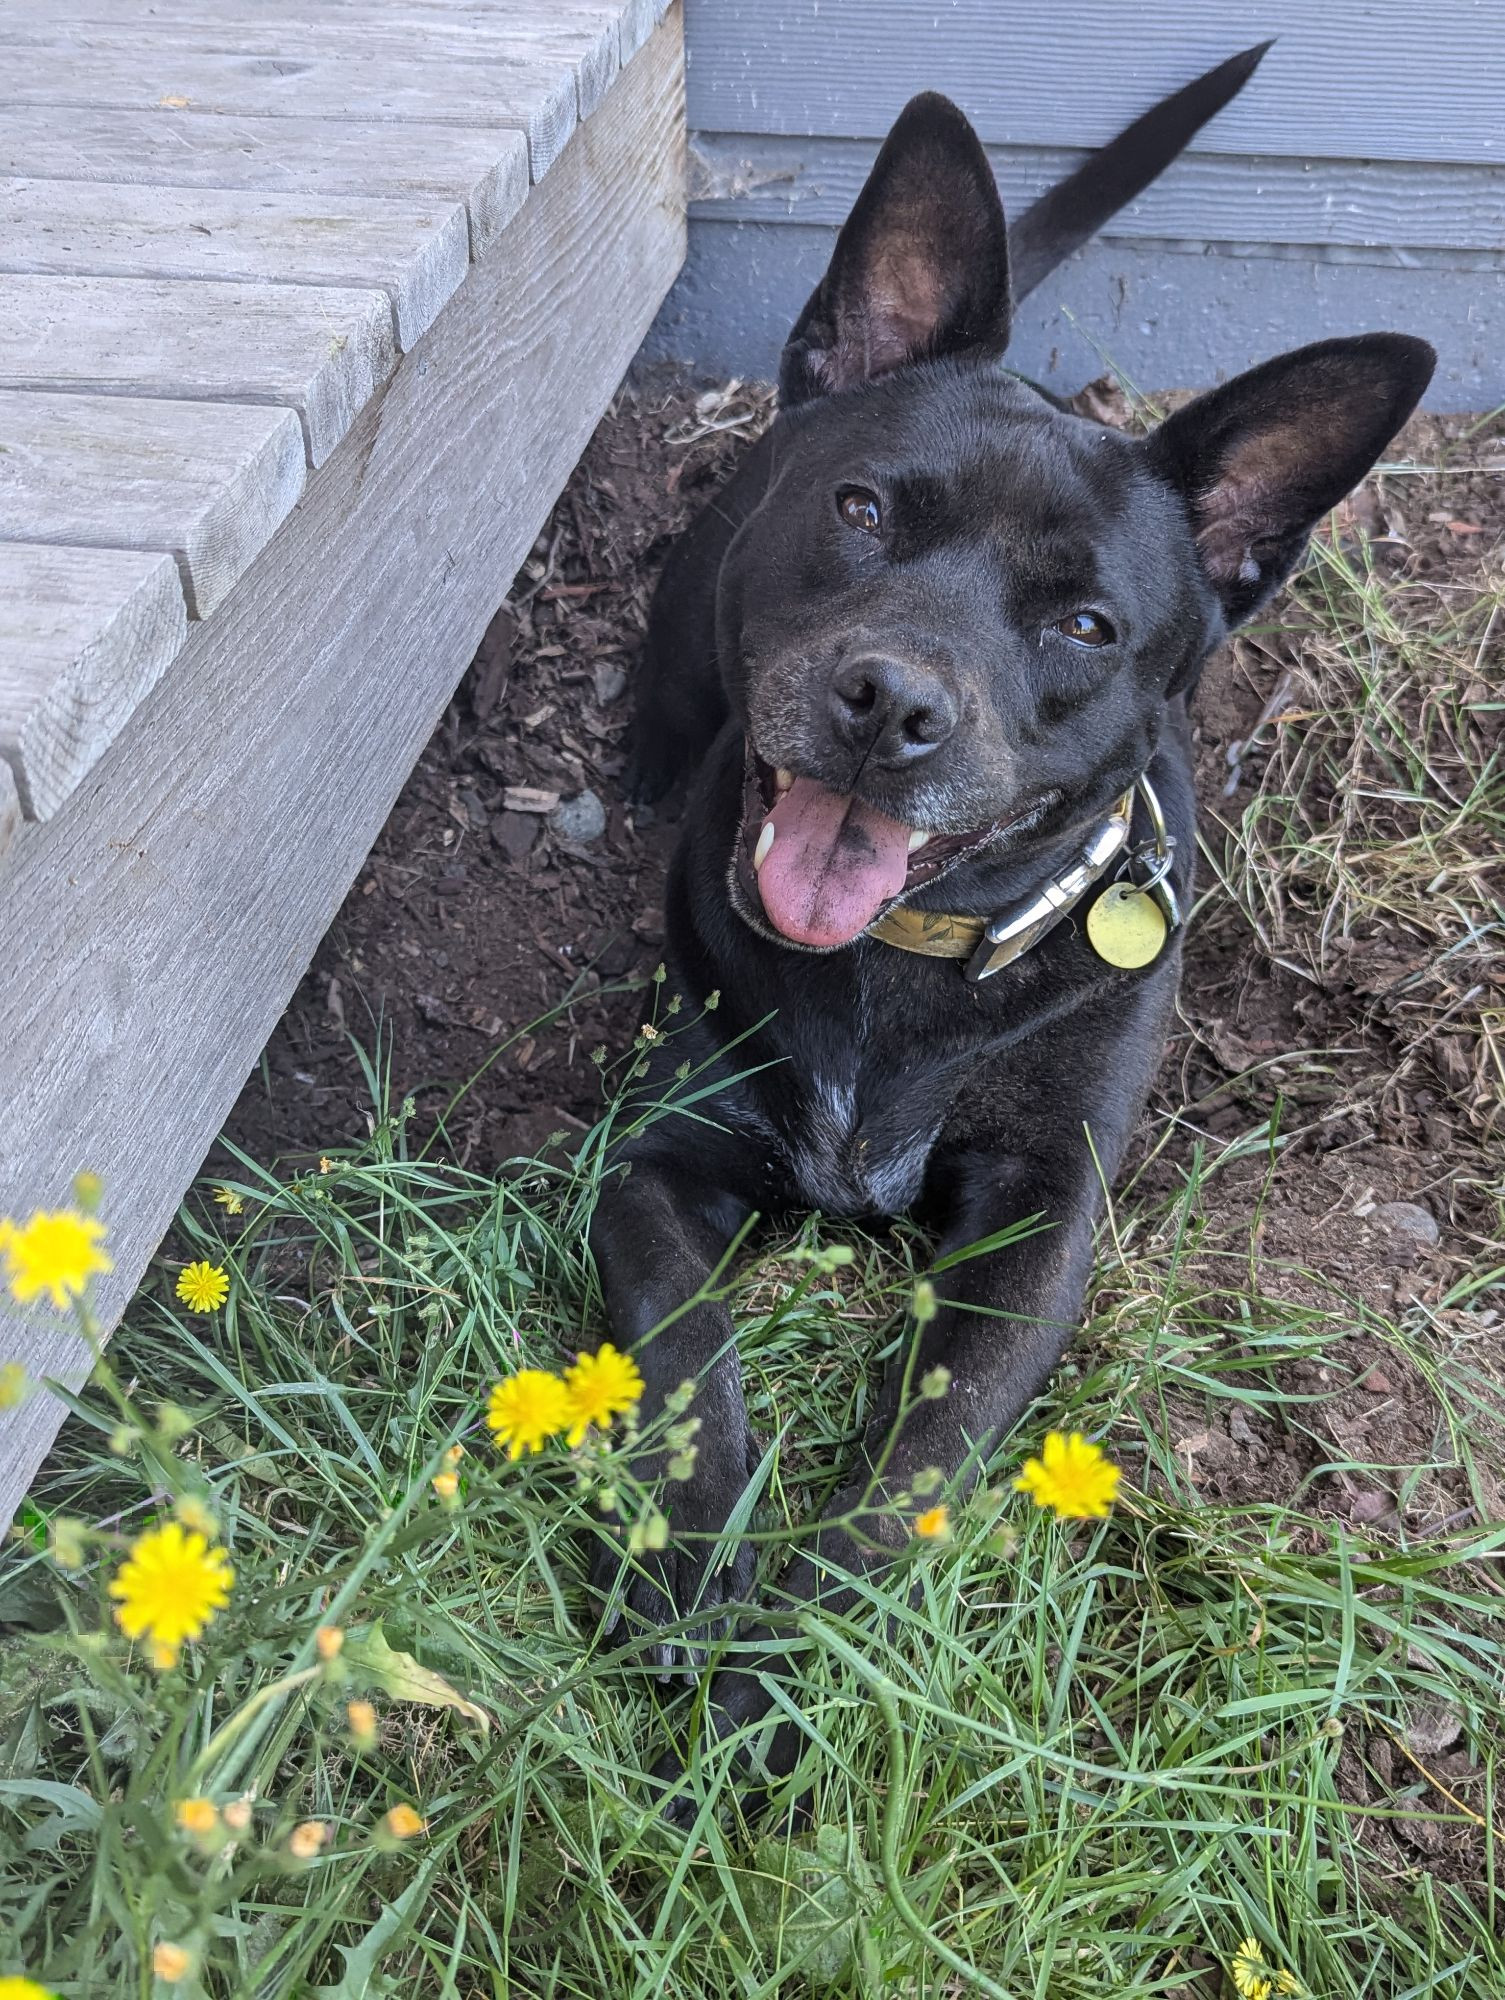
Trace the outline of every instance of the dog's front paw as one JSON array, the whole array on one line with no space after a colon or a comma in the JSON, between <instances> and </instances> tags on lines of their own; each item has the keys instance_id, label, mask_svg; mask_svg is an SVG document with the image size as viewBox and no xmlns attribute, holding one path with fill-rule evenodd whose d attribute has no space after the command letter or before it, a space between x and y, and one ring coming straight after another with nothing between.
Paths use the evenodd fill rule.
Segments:
<instances>
[{"instance_id":1,"label":"dog's front paw","mask_svg":"<svg viewBox=\"0 0 1505 2000\"><path fill-rule=\"evenodd\" d=\"M704 1666L710 1645L726 1634L728 1620L726 1607L747 1604L754 1579L753 1549L737 1539L720 1546L728 1520L743 1491L743 1479L696 1473L691 1479L667 1486L660 1499L669 1524L666 1547L629 1552L625 1539L600 1539L592 1552L591 1581L623 1643L639 1645L648 1664L662 1675L680 1671L693 1680Z\"/></svg>"},{"instance_id":2,"label":"dog's front paw","mask_svg":"<svg viewBox=\"0 0 1505 2000\"><path fill-rule=\"evenodd\" d=\"M707 1734L726 1745L728 1737L738 1739L727 1751L732 1760L732 1781L743 1817L753 1821L767 1811L779 1787L794 1773L805 1741L801 1732L770 1692L769 1680L791 1682L790 1662L776 1652L760 1657L756 1652L745 1666L723 1670L713 1677L699 1724ZM651 1773L663 1790L662 1811L665 1818L683 1829L692 1824L701 1808L687 1771L687 1747L676 1746L660 1756ZM785 1801L792 1825L800 1821L805 1808L797 1801Z\"/></svg>"}]
</instances>

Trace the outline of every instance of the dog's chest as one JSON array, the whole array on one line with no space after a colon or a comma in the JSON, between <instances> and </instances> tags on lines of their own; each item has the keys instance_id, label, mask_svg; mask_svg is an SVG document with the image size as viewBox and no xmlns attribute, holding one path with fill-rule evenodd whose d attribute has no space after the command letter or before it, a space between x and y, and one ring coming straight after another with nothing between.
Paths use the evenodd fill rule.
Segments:
<instances>
[{"instance_id":1,"label":"dog's chest","mask_svg":"<svg viewBox=\"0 0 1505 2000\"><path fill-rule=\"evenodd\" d=\"M898 1214L909 1208L919 1196L931 1152L944 1117L944 1106L903 1090L877 1091L855 1064L850 1070L816 1071L803 1079L784 1133L784 1150L803 1201L829 1215Z\"/></svg>"}]
</instances>

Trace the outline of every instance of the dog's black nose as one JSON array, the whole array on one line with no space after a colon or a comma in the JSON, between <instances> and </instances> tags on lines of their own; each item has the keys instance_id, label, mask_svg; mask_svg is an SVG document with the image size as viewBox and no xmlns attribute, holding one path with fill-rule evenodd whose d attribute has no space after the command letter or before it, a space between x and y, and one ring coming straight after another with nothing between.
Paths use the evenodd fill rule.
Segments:
<instances>
[{"instance_id":1,"label":"dog's black nose","mask_svg":"<svg viewBox=\"0 0 1505 2000\"><path fill-rule=\"evenodd\" d=\"M870 759L891 767L906 764L931 753L953 733L959 720L954 699L935 675L912 664L867 654L843 662L831 681L830 712L839 742L867 753Z\"/></svg>"}]
</instances>

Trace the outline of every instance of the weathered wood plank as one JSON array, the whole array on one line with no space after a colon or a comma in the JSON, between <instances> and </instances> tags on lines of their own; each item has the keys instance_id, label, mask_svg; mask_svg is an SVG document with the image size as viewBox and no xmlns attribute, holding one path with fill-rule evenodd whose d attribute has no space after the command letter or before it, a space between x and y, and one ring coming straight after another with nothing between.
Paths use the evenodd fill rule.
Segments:
<instances>
[{"instance_id":1,"label":"weathered wood plank","mask_svg":"<svg viewBox=\"0 0 1505 2000\"><path fill-rule=\"evenodd\" d=\"M151 689L182 645L187 629L186 609L175 563L169 555L0 543L0 756L9 766L25 816L44 820L59 807L117 736L122 722ZM10 965L26 965L28 978L39 968L24 931L10 932ZM18 982L6 981L8 995Z\"/></svg>"},{"instance_id":2,"label":"weathered wood plank","mask_svg":"<svg viewBox=\"0 0 1505 2000\"><path fill-rule=\"evenodd\" d=\"M319 23L325 25L338 16L354 14L386 36L394 20L401 20L411 48L420 40L427 52L432 34L442 34L445 48L459 40L462 54L475 45L471 37L536 46L541 37L555 37L562 28L605 27L605 40L617 50L612 70L625 64L646 42L667 10L667 0L546 0L533 19L524 17L515 0L400 0L400 9L373 16L369 0L320 0ZM25 18L43 31L53 24L112 26L123 20L177 23L178 14L166 15L159 0L126 0L122 10L106 10L102 0L62 0L42 11L33 6ZM211 15L207 0L193 0L184 17L222 29L231 21L264 22L272 16L254 0L231 0L234 11L214 6ZM581 115L587 116L611 80L600 81L597 59L582 66ZM309 25L309 11L280 0L277 16Z\"/></svg>"},{"instance_id":3,"label":"weathered wood plank","mask_svg":"<svg viewBox=\"0 0 1505 2000\"><path fill-rule=\"evenodd\" d=\"M311 464L318 465L328 456L397 361L390 303L383 292L198 282L158 283L120 278L55 277L16 274L0 276L0 387L163 397L167 399L275 403L298 411Z\"/></svg>"},{"instance_id":4,"label":"weathered wood plank","mask_svg":"<svg viewBox=\"0 0 1505 2000\"><path fill-rule=\"evenodd\" d=\"M106 1324L116 1319L482 633L628 363L683 254L681 78L677 10L622 78L509 230L503 251L475 269L418 352L404 358L380 406L368 410L221 615L196 629L168 675L64 814L16 842L0 908L0 950L25 951L28 978L0 987L0 1213L62 1198L79 1164L101 1171L116 1269L99 1294ZM56 1427L57 1404L40 1393L0 1417L0 1520L15 1506ZM0 1356L76 1385L88 1363L62 1321L43 1326L0 1311ZM233 739L233 758L204 746Z\"/></svg>"},{"instance_id":5,"label":"weathered wood plank","mask_svg":"<svg viewBox=\"0 0 1505 2000\"><path fill-rule=\"evenodd\" d=\"M189 189L243 189L294 195L353 196L378 200L463 202L469 213L472 255L482 256L521 206L529 185L526 137L520 130L278 117L245 117L156 108L142 111L73 107L63 119L54 108L10 108L0 114L0 173L51 180L149 184Z\"/></svg>"},{"instance_id":6,"label":"weathered wood plank","mask_svg":"<svg viewBox=\"0 0 1505 2000\"><path fill-rule=\"evenodd\" d=\"M190 618L202 618L212 612L294 506L304 486L306 465L301 427L293 410L251 405L206 404L0 391L0 541L167 552L177 560Z\"/></svg>"},{"instance_id":7,"label":"weathered wood plank","mask_svg":"<svg viewBox=\"0 0 1505 2000\"><path fill-rule=\"evenodd\" d=\"M1346 160L1325 160L1316 172L1304 161L1198 152L1185 156L1111 221L1109 236L1214 240L1223 242L1500 249L1505 243L1505 172L1503 168ZM877 153L877 141L695 133L691 146L691 216L718 221L762 221L835 226L844 221ZM988 149L1008 213L1015 216L1040 193L1066 176L1085 156L1079 149L994 147Z\"/></svg>"},{"instance_id":8,"label":"weathered wood plank","mask_svg":"<svg viewBox=\"0 0 1505 2000\"><path fill-rule=\"evenodd\" d=\"M4 862L7 853L20 828L22 819L19 797L9 765L0 760L0 863Z\"/></svg>"},{"instance_id":9,"label":"weathered wood plank","mask_svg":"<svg viewBox=\"0 0 1505 2000\"><path fill-rule=\"evenodd\" d=\"M152 187L28 179L0 180L0 272L285 284L382 289L392 301L399 347L405 350L422 336L464 277L470 260L466 211L458 204Z\"/></svg>"},{"instance_id":10,"label":"weathered wood plank","mask_svg":"<svg viewBox=\"0 0 1505 2000\"><path fill-rule=\"evenodd\" d=\"M526 133L532 180L541 180L579 122L575 71L557 62L496 59L490 62L393 61L390 55L249 53L193 49L171 35L161 47L126 36L120 48L32 47L8 41L0 25L0 105L185 110L267 117L291 116L379 123L408 120L465 126L514 126Z\"/></svg>"},{"instance_id":11,"label":"weathered wood plank","mask_svg":"<svg viewBox=\"0 0 1505 2000\"><path fill-rule=\"evenodd\" d=\"M1098 147L1134 115L1222 59L1261 38L1278 37L1252 83L1199 137L1199 149L1240 154L1488 163L1505 160L1505 38L1498 6L1467 0L1365 0L1361 9L1295 0L1215 0L1192 10L1181 0L1071 0L1049 7L1003 7L991 0L784 0L772 22L766 0L720 0L694 10L690 33L689 120L692 130L881 137L911 92L928 87L955 97L989 143Z\"/></svg>"}]
</instances>

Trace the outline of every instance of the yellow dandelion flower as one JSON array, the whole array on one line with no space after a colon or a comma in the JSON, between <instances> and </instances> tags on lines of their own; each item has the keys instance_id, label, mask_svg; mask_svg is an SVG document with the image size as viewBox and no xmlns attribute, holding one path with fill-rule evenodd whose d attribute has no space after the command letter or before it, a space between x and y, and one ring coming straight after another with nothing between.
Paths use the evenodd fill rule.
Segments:
<instances>
[{"instance_id":1,"label":"yellow dandelion flower","mask_svg":"<svg viewBox=\"0 0 1505 2000\"><path fill-rule=\"evenodd\" d=\"M431 1483L433 1490L441 1500L447 1502L456 1498L459 1490L459 1477L454 1471L443 1471L433 1477Z\"/></svg>"},{"instance_id":2,"label":"yellow dandelion flower","mask_svg":"<svg viewBox=\"0 0 1505 2000\"><path fill-rule=\"evenodd\" d=\"M345 1634L342 1628L327 1625L317 1628L315 1635L316 1650L321 1661L328 1663L337 1659L343 1648L345 1640Z\"/></svg>"},{"instance_id":3,"label":"yellow dandelion flower","mask_svg":"<svg viewBox=\"0 0 1505 2000\"><path fill-rule=\"evenodd\" d=\"M148 1642L154 1665L164 1669L173 1665L183 1642L197 1638L228 1601L235 1574L223 1548L210 1545L205 1535L171 1520L143 1534L132 1546L128 1559L110 1585L109 1594L118 1600L115 1616L127 1638Z\"/></svg>"},{"instance_id":4,"label":"yellow dandelion flower","mask_svg":"<svg viewBox=\"0 0 1505 2000\"><path fill-rule=\"evenodd\" d=\"M220 1817L217 1807L209 1800L201 1797L179 1801L174 1810L175 1821L180 1829L193 1835L202 1836L211 1834L217 1830Z\"/></svg>"},{"instance_id":5,"label":"yellow dandelion flower","mask_svg":"<svg viewBox=\"0 0 1505 2000\"><path fill-rule=\"evenodd\" d=\"M24 1365L18 1362L8 1362L0 1366L0 1411L16 1407L24 1401L30 1390L30 1381Z\"/></svg>"},{"instance_id":6,"label":"yellow dandelion flower","mask_svg":"<svg viewBox=\"0 0 1505 2000\"><path fill-rule=\"evenodd\" d=\"M457 1467L466 1455L464 1446L457 1442L449 1447L444 1455L446 1466L452 1469Z\"/></svg>"},{"instance_id":7,"label":"yellow dandelion flower","mask_svg":"<svg viewBox=\"0 0 1505 2000\"><path fill-rule=\"evenodd\" d=\"M399 1804L392 1807L383 1817L382 1826L391 1837L401 1842L427 1831L427 1823L411 1805Z\"/></svg>"},{"instance_id":8,"label":"yellow dandelion flower","mask_svg":"<svg viewBox=\"0 0 1505 2000\"><path fill-rule=\"evenodd\" d=\"M914 1524L914 1532L918 1537L929 1540L948 1540L951 1532L949 1509L945 1503L939 1503L918 1515Z\"/></svg>"},{"instance_id":9,"label":"yellow dandelion flower","mask_svg":"<svg viewBox=\"0 0 1505 2000\"><path fill-rule=\"evenodd\" d=\"M320 1156L318 1163L318 1169L321 1176L326 1176L334 1171L335 1162L329 1156Z\"/></svg>"},{"instance_id":10,"label":"yellow dandelion flower","mask_svg":"<svg viewBox=\"0 0 1505 2000\"><path fill-rule=\"evenodd\" d=\"M1105 1518L1116 1496L1120 1472L1099 1447L1079 1433L1050 1432L1045 1439L1040 1457L1027 1460L1020 1476L1014 1482L1014 1490L1028 1493L1037 1507L1053 1509L1059 1518Z\"/></svg>"},{"instance_id":11,"label":"yellow dandelion flower","mask_svg":"<svg viewBox=\"0 0 1505 2000\"><path fill-rule=\"evenodd\" d=\"M289 1851L297 1860L312 1860L318 1855L330 1836L330 1829L326 1823L314 1820L301 1823L293 1829L288 1841Z\"/></svg>"},{"instance_id":12,"label":"yellow dandelion flower","mask_svg":"<svg viewBox=\"0 0 1505 2000\"><path fill-rule=\"evenodd\" d=\"M4 1260L8 1285L17 1304L31 1304L44 1295L61 1312L84 1292L92 1275L111 1271L113 1262L103 1248L104 1226L96 1220L71 1209L35 1212L24 1226L8 1220L0 1223L0 1257Z\"/></svg>"},{"instance_id":13,"label":"yellow dandelion flower","mask_svg":"<svg viewBox=\"0 0 1505 2000\"><path fill-rule=\"evenodd\" d=\"M1274 1983L1276 1992L1285 1995L1299 1995L1303 1990L1299 1981L1289 1970L1282 1969L1276 1973Z\"/></svg>"},{"instance_id":14,"label":"yellow dandelion flower","mask_svg":"<svg viewBox=\"0 0 1505 2000\"><path fill-rule=\"evenodd\" d=\"M499 1448L505 1448L510 1460L516 1461L524 1452L535 1453L550 1439L574 1420L574 1407L565 1384L556 1374L527 1367L498 1383L491 1391L487 1408L487 1422Z\"/></svg>"},{"instance_id":15,"label":"yellow dandelion flower","mask_svg":"<svg viewBox=\"0 0 1505 2000\"><path fill-rule=\"evenodd\" d=\"M581 1352L563 1378L569 1401L569 1428L566 1442L572 1447L578 1445L592 1426L606 1430L614 1417L633 1407L641 1399L645 1384L634 1359L621 1353L608 1341L593 1354Z\"/></svg>"},{"instance_id":16,"label":"yellow dandelion flower","mask_svg":"<svg viewBox=\"0 0 1505 2000\"><path fill-rule=\"evenodd\" d=\"M215 1312L224 1304L229 1292L229 1277L224 1269L205 1260L198 1260L187 1265L180 1271L175 1288L177 1298L195 1313L208 1314Z\"/></svg>"},{"instance_id":17,"label":"yellow dandelion flower","mask_svg":"<svg viewBox=\"0 0 1505 2000\"><path fill-rule=\"evenodd\" d=\"M1230 1962L1230 1973L1235 1987L1242 2000L1268 2000L1272 1990L1273 1982L1264 1960L1262 1946L1256 1937L1248 1936L1240 1941Z\"/></svg>"},{"instance_id":18,"label":"yellow dandelion flower","mask_svg":"<svg viewBox=\"0 0 1505 2000\"><path fill-rule=\"evenodd\" d=\"M0 1976L0 2000L58 2000L52 1990L22 1976Z\"/></svg>"},{"instance_id":19,"label":"yellow dandelion flower","mask_svg":"<svg viewBox=\"0 0 1505 2000\"><path fill-rule=\"evenodd\" d=\"M353 1700L346 1706L346 1715L352 1739L358 1748L367 1749L373 1748L377 1740L378 1718L374 1707L368 1700Z\"/></svg>"},{"instance_id":20,"label":"yellow dandelion flower","mask_svg":"<svg viewBox=\"0 0 1505 2000\"><path fill-rule=\"evenodd\" d=\"M194 1961L191 1953L181 1945L163 1940L154 1947L152 1955L152 1968L157 1977L168 1983L178 1983L192 1971Z\"/></svg>"},{"instance_id":21,"label":"yellow dandelion flower","mask_svg":"<svg viewBox=\"0 0 1505 2000\"><path fill-rule=\"evenodd\" d=\"M239 1192L225 1185L220 1185L213 1190L213 1200L231 1216L241 1214L244 1209L244 1198Z\"/></svg>"}]
</instances>

